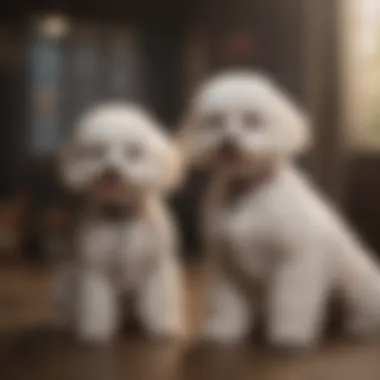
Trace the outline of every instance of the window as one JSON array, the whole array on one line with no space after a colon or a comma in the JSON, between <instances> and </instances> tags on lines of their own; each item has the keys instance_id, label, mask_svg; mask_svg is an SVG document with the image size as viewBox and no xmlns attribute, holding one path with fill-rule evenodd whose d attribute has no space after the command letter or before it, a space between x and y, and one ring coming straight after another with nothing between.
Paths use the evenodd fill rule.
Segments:
<instances>
[{"instance_id":1,"label":"window","mask_svg":"<svg viewBox=\"0 0 380 380\"><path fill-rule=\"evenodd\" d=\"M69 133L72 126L80 115L87 109L103 101L122 100L129 100L140 101L142 96L141 91L143 75L141 61L140 38L138 33L104 23L85 23L73 20L68 20L62 16L47 16L37 19L32 24L28 47L30 83L29 105L30 115L30 135L28 139L30 151L34 157L49 157L56 153L63 139Z\"/></svg>"},{"instance_id":2,"label":"window","mask_svg":"<svg viewBox=\"0 0 380 380\"><path fill-rule=\"evenodd\" d=\"M356 82L356 97L358 104L360 116L354 134L354 145L366 150L380 150L380 0L356 0L355 9L355 21L358 26L358 39L355 38L355 33L348 31L352 35L348 36L353 40L358 58L358 66L357 74L353 78Z\"/></svg>"}]
</instances>

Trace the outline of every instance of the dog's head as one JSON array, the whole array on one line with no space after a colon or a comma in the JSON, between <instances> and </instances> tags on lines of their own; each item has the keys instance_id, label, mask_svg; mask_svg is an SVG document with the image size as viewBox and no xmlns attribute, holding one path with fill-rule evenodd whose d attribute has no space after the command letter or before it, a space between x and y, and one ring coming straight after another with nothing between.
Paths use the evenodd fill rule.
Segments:
<instances>
[{"instance_id":1,"label":"dog's head","mask_svg":"<svg viewBox=\"0 0 380 380\"><path fill-rule=\"evenodd\" d=\"M223 74L211 79L202 86L196 95L180 131L180 144L190 165L206 166L225 171L229 168L232 170L241 169L253 171L265 165L277 163L282 160L286 160L300 153L307 147L309 139L308 121L304 114L272 80L258 73L231 72Z\"/></svg>"},{"instance_id":2,"label":"dog's head","mask_svg":"<svg viewBox=\"0 0 380 380\"><path fill-rule=\"evenodd\" d=\"M171 189L179 179L180 167L179 157L175 148L169 138L154 120L146 113L132 105L114 104L107 104L94 109L84 115L80 120L74 131L71 141L64 149L61 159L61 168L64 182L70 190L79 192L98 200L117 201L129 199L149 193L156 192L162 193Z\"/></svg>"}]
</instances>

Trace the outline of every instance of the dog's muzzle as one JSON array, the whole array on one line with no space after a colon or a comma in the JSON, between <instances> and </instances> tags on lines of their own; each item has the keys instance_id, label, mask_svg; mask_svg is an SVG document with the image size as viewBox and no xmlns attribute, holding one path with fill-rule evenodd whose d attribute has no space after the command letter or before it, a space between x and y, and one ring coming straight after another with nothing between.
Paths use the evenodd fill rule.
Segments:
<instances>
[{"instance_id":1,"label":"dog's muzzle","mask_svg":"<svg viewBox=\"0 0 380 380\"><path fill-rule=\"evenodd\" d=\"M100 173L99 180L104 183L108 183L110 184L117 183L121 181L121 175L118 169L114 167L107 167Z\"/></svg>"},{"instance_id":2,"label":"dog's muzzle","mask_svg":"<svg viewBox=\"0 0 380 380\"><path fill-rule=\"evenodd\" d=\"M111 167L107 167L100 172L96 178L94 190L98 197L103 198L115 198L120 199L118 198L124 197L126 189L122 174L117 168Z\"/></svg>"},{"instance_id":3,"label":"dog's muzzle","mask_svg":"<svg viewBox=\"0 0 380 380\"><path fill-rule=\"evenodd\" d=\"M239 155L239 148L237 142L230 138L225 138L221 143L219 147L218 152L221 158L224 159L234 159L238 157Z\"/></svg>"}]
</instances>

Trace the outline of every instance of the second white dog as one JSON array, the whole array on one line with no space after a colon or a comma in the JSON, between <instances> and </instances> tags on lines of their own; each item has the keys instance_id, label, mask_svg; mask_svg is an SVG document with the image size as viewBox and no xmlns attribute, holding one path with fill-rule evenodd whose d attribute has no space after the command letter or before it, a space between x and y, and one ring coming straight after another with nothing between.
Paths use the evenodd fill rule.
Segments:
<instances>
[{"instance_id":1,"label":"second white dog","mask_svg":"<svg viewBox=\"0 0 380 380\"><path fill-rule=\"evenodd\" d=\"M179 158L169 139L149 115L135 107L127 105L109 104L93 109L82 118L74 132L73 138L62 157L62 170L65 183L71 191L82 195L84 208L81 212L73 246L74 257L71 263L62 267L56 282L57 322L73 329L83 340L91 342L103 342L111 340L120 327L125 312L134 313L152 337L175 337L183 334L182 277L176 251L176 239L173 223L163 200L166 191L175 185L181 171ZM134 309L124 310L123 301L127 295L134 300L129 306Z\"/></svg>"},{"instance_id":2,"label":"second white dog","mask_svg":"<svg viewBox=\"0 0 380 380\"><path fill-rule=\"evenodd\" d=\"M346 309L346 329L358 337L369 337L380 330L380 273L369 253L333 209L317 192L293 164L293 158L307 147L309 138L309 126L305 116L275 83L261 74L233 72L221 75L208 81L198 92L187 116L181 137L184 151L191 164L210 168L214 177L205 204L205 237L212 260L212 274L206 297L206 315L202 331L204 338L220 342L235 342L246 337L259 313L264 313L269 341L274 345L294 347L306 347L316 343L321 334L328 299L331 295L340 298Z\"/></svg>"}]
</instances>

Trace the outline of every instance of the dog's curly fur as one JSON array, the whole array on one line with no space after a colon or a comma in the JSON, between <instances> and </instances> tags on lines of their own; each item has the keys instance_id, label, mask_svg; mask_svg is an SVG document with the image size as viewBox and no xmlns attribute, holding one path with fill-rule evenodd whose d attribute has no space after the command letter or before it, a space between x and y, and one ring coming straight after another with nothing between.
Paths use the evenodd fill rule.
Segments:
<instances>
[{"instance_id":1,"label":"dog's curly fur","mask_svg":"<svg viewBox=\"0 0 380 380\"><path fill-rule=\"evenodd\" d=\"M176 234L173 221L164 202L164 196L179 181L181 170L179 155L174 145L155 121L147 113L132 105L124 104L106 104L92 109L81 118L69 143L63 151L61 159L61 170L63 181L70 191L81 194L85 205L76 230L74 245L74 260L68 265L62 266L56 279L57 323L71 329L83 340L96 343L110 341L120 328L124 312L122 300L124 296L134 296L133 310L125 310L134 313L151 337L179 337L184 333L182 276L177 254ZM131 213L130 217L111 218L103 215L102 209L111 205L116 213L125 208Z\"/></svg>"},{"instance_id":2,"label":"dog's curly fur","mask_svg":"<svg viewBox=\"0 0 380 380\"><path fill-rule=\"evenodd\" d=\"M259 311L264 313L268 341L275 345L290 347L308 347L314 345L321 336L327 301L332 294L336 295L344 302L346 313L345 325L348 331L358 337L371 337L380 330L380 272L370 253L333 208L315 189L293 162L295 157L309 146L310 129L306 115L274 81L263 74L246 72L229 72L210 79L198 91L186 117L180 135L181 145L189 164L210 169L214 175L205 203L204 230L208 253L212 258L212 274L207 292L206 314L202 332L204 338L220 342L235 342L244 339L254 324ZM238 180L245 182L247 190L233 205L226 206L226 198L231 184ZM252 286L252 293L240 285L243 277ZM259 296L253 290L261 290Z\"/></svg>"}]
</instances>

